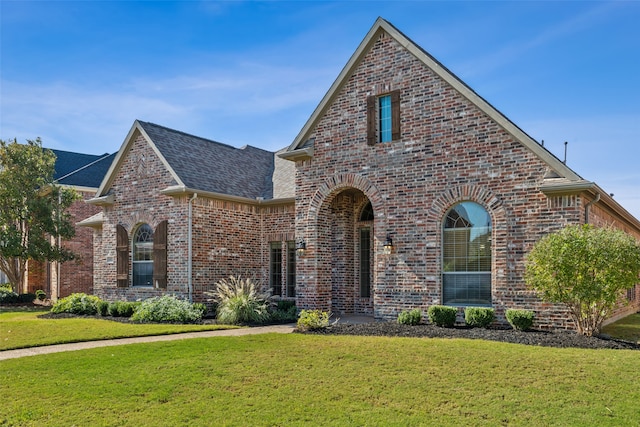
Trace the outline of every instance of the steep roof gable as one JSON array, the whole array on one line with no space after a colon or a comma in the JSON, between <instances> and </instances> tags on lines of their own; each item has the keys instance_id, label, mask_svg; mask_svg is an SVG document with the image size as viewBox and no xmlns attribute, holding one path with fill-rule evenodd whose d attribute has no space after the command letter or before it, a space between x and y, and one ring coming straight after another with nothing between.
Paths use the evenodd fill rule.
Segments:
<instances>
[{"instance_id":1,"label":"steep roof gable","mask_svg":"<svg viewBox=\"0 0 640 427\"><path fill-rule=\"evenodd\" d=\"M342 87L349 79L382 32L386 33L423 63L493 120L499 124L517 140L544 161L559 177L574 181L583 181L581 177L507 118L433 57L384 19L378 18L310 117L287 150L280 157L291 159L309 157L313 156L313 147L309 140L310 134L338 95Z\"/></svg>"},{"instance_id":2,"label":"steep roof gable","mask_svg":"<svg viewBox=\"0 0 640 427\"><path fill-rule=\"evenodd\" d=\"M250 199L269 199L273 197L273 189L272 178L274 166L274 153L249 146L237 148L147 122L137 120L132 127L99 189L97 198L106 196L117 172L122 165L125 154L138 135L142 135L175 180L175 192L204 192Z\"/></svg>"}]
</instances>

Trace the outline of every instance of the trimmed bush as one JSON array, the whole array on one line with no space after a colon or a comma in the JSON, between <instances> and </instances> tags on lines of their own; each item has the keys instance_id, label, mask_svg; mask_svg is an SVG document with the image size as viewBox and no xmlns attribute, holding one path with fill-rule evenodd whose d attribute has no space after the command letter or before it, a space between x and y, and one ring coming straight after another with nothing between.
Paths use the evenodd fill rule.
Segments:
<instances>
[{"instance_id":1,"label":"trimmed bush","mask_svg":"<svg viewBox=\"0 0 640 427\"><path fill-rule=\"evenodd\" d=\"M201 309L186 301L178 299L174 296L165 295L165 296L151 298L144 301L138 305L131 317L131 321L142 323L199 323L202 318L202 313Z\"/></svg>"},{"instance_id":2,"label":"trimmed bush","mask_svg":"<svg viewBox=\"0 0 640 427\"><path fill-rule=\"evenodd\" d=\"M10 284L9 287L5 286L0 287L0 304L6 304L17 303L19 298L17 294L11 289Z\"/></svg>"},{"instance_id":3,"label":"trimmed bush","mask_svg":"<svg viewBox=\"0 0 640 427\"><path fill-rule=\"evenodd\" d=\"M230 324L256 323L258 324L267 322L270 318L268 309L270 296L266 294L259 292L259 286L251 279L243 279L239 276L232 276L227 279L223 279L217 282L215 291L209 294L217 304L217 319L219 323Z\"/></svg>"},{"instance_id":4,"label":"trimmed bush","mask_svg":"<svg viewBox=\"0 0 640 427\"><path fill-rule=\"evenodd\" d=\"M36 290L35 295L37 300L38 299L40 301L44 301L46 298L46 294L43 290L39 289L40 290Z\"/></svg>"},{"instance_id":5,"label":"trimmed bush","mask_svg":"<svg viewBox=\"0 0 640 427\"><path fill-rule=\"evenodd\" d=\"M141 304L138 302L117 301L109 303L107 312L109 316L118 317L131 317L135 311L135 309Z\"/></svg>"},{"instance_id":6,"label":"trimmed bush","mask_svg":"<svg viewBox=\"0 0 640 427\"><path fill-rule=\"evenodd\" d=\"M527 331L532 327L533 323L534 315L533 311L521 309L507 309L505 315L507 320L512 327L517 330L523 331Z\"/></svg>"},{"instance_id":7,"label":"trimmed bush","mask_svg":"<svg viewBox=\"0 0 640 427\"><path fill-rule=\"evenodd\" d=\"M271 320L275 322L295 322L297 318L297 308L294 301L284 300L280 300L276 302L275 306L271 306L269 310L270 312Z\"/></svg>"},{"instance_id":8,"label":"trimmed bush","mask_svg":"<svg viewBox=\"0 0 640 427\"><path fill-rule=\"evenodd\" d=\"M303 331L313 330L320 329L327 327L329 324L330 313L319 310L302 310L298 319L297 324L297 329Z\"/></svg>"},{"instance_id":9,"label":"trimmed bush","mask_svg":"<svg viewBox=\"0 0 640 427\"><path fill-rule=\"evenodd\" d=\"M495 319L495 313L494 309L490 308L482 307L467 307L465 310L465 320L466 324L472 327L481 327L485 328L489 326Z\"/></svg>"},{"instance_id":10,"label":"trimmed bush","mask_svg":"<svg viewBox=\"0 0 640 427\"><path fill-rule=\"evenodd\" d=\"M202 313L202 317L203 317L207 314L208 310L206 305L202 303L193 303L193 308L200 311Z\"/></svg>"},{"instance_id":11,"label":"trimmed bush","mask_svg":"<svg viewBox=\"0 0 640 427\"><path fill-rule=\"evenodd\" d=\"M89 295L82 293L74 293L69 296L58 300L53 306L51 310L52 313L68 313L80 315L95 315L97 312L97 305L101 300L96 296Z\"/></svg>"},{"instance_id":12,"label":"trimmed bush","mask_svg":"<svg viewBox=\"0 0 640 427\"><path fill-rule=\"evenodd\" d=\"M96 306L97 312L99 315L103 316L107 316L108 314L108 310L110 303L106 301L99 301Z\"/></svg>"},{"instance_id":13,"label":"trimmed bush","mask_svg":"<svg viewBox=\"0 0 640 427\"><path fill-rule=\"evenodd\" d=\"M417 325L421 322L422 318L422 312L418 309L414 309L409 311L404 311L399 314L397 321L399 324L410 325Z\"/></svg>"},{"instance_id":14,"label":"trimmed bush","mask_svg":"<svg viewBox=\"0 0 640 427\"><path fill-rule=\"evenodd\" d=\"M36 298L36 294L34 293L24 293L18 295L18 302L21 303L32 303Z\"/></svg>"},{"instance_id":15,"label":"trimmed bush","mask_svg":"<svg viewBox=\"0 0 640 427\"><path fill-rule=\"evenodd\" d=\"M430 322L438 326L443 327L450 327L454 326L456 320L457 312L457 308L448 306L437 305L433 305L428 308L427 313L428 318Z\"/></svg>"}]
</instances>

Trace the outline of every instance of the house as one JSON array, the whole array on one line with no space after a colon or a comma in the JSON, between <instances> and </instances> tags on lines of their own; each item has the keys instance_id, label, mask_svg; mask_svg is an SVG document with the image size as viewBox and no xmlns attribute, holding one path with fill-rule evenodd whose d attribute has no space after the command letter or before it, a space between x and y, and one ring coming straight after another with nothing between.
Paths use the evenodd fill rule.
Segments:
<instances>
[{"instance_id":1,"label":"house","mask_svg":"<svg viewBox=\"0 0 640 427\"><path fill-rule=\"evenodd\" d=\"M32 293L39 289L44 291L53 299L64 297L76 292L93 293L93 235L91 231L83 227L76 227L74 238L68 241L62 241L58 243L76 253L76 259L63 263L29 261L27 267L26 287L24 291ZM84 202L93 197L113 159L114 154L93 155L51 149L56 156L54 180L58 185L74 189L81 198L74 202L68 211L71 215L71 221L74 223L97 213L100 209Z\"/></svg>"},{"instance_id":2,"label":"house","mask_svg":"<svg viewBox=\"0 0 640 427\"><path fill-rule=\"evenodd\" d=\"M235 148L142 121L135 122L91 203L103 210L82 223L94 228L94 292L105 299L136 299L167 293L178 294L195 301L206 301L206 293L218 280L234 273L254 277L281 299L295 299L298 308L316 308L340 314L360 314L390 320L404 310L439 304L494 307L501 321L507 308L524 308L536 311L537 328L573 328L572 323L564 307L542 302L523 284L524 256L542 236L570 224L613 225L640 239L640 223L595 183L583 179L386 20L377 20L290 146L276 154L253 147ZM640 287L636 287L625 296L632 304L620 308L615 318L640 309Z\"/></svg>"}]
</instances>

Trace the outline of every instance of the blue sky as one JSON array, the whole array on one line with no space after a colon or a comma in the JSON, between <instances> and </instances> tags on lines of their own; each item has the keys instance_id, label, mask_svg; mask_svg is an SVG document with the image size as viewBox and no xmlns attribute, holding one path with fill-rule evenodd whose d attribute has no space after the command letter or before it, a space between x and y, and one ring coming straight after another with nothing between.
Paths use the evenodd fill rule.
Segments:
<instances>
[{"instance_id":1,"label":"blue sky","mask_svg":"<svg viewBox=\"0 0 640 427\"><path fill-rule=\"evenodd\" d=\"M568 141L568 165L586 179L595 181L640 219L640 2L545 2L381 1L320 2L88 1L0 1L0 138L24 140L41 136L46 147L95 154L117 151L136 118L236 146L252 145L274 151L290 144L378 16L382 16L431 54L537 141L544 140L547 148L562 159L564 155L564 141Z\"/></svg>"}]
</instances>

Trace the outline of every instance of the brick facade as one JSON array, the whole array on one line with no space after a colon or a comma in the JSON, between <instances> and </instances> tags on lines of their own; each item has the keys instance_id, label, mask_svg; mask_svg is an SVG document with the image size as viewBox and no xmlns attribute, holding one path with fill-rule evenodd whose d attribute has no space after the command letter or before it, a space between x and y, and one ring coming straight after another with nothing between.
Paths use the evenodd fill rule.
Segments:
<instances>
[{"instance_id":1,"label":"brick facade","mask_svg":"<svg viewBox=\"0 0 640 427\"><path fill-rule=\"evenodd\" d=\"M585 200L575 195L547 196L540 190L551 171L549 165L396 40L383 31L378 33L354 69L341 85L306 136L313 144L313 155L296 159L296 234L304 237L309 251L298 264L298 305L346 313L368 313L368 308L357 308L353 296L357 291L358 281L354 279L354 231L357 227L354 214L362 197L370 201L374 210L374 266L373 315L379 319L393 320L403 310L418 308L425 312L430 305L442 303L442 228L446 212L458 202L473 201L484 207L492 218L492 304L500 321L504 322L504 311L509 308L532 309L536 314L536 328L573 328L564 307L541 302L523 282L524 256L541 237L564 226L583 222ZM367 97L400 91L401 137L391 142L367 145ZM622 224L610 218L601 219L600 211L593 207L594 223ZM391 255L384 254L382 245L388 234L392 237L394 246ZM637 301L627 312L639 309Z\"/></svg>"},{"instance_id":2,"label":"brick facade","mask_svg":"<svg viewBox=\"0 0 640 427\"><path fill-rule=\"evenodd\" d=\"M293 203L267 204L218 199L200 194L194 199L192 195L172 196L162 194L161 190L174 184L174 178L167 167L155 153L144 136L138 134L126 153L124 159L111 184L110 191L116 201L112 205L104 206L102 227L94 231L94 244L96 252L101 254L95 258L95 294L107 300L138 300L168 293L188 298L190 293L188 275L189 203L192 207L192 298L194 302L206 302L209 298L206 293L212 290L216 282L231 275L240 275L253 278L263 285L264 290L268 290L268 242L272 240L292 240L294 232ZM152 287L131 286L131 277L127 287L116 287L116 226L121 225L127 230L130 244L135 231L140 224L147 223L154 229L163 220L168 220L167 289L163 290Z\"/></svg>"},{"instance_id":3,"label":"brick facade","mask_svg":"<svg viewBox=\"0 0 640 427\"><path fill-rule=\"evenodd\" d=\"M189 297L189 211L192 225L192 300L204 302L217 280L238 274L258 280L265 290L270 290L270 250L280 247L284 253L293 240L306 243L306 252L297 258L295 298L297 307L330 310L337 314L366 314L381 320L394 320L401 311L417 308L426 313L427 307L443 302L443 223L448 211L459 202L475 202L485 209L491 220L491 305L502 323L506 308L522 308L535 311L537 328L573 328L565 307L542 302L523 284L524 257L540 238L567 225L584 223L588 209L592 224L617 226L640 239L640 224L607 196L595 204L594 194L601 190L574 173L445 70L424 59L427 55L386 23L373 28L330 91L294 143L281 157L295 162L295 203L286 189L287 167L273 170L274 198L269 200L194 190L170 190L179 187L175 173L136 124L119 154L121 159L95 200L114 199L104 203L102 226L94 231L94 290L97 295L108 300L135 300L167 293ZM154 227L168 220L168 282L166 291L151 287L117 286L116 225L124 226L130 238L142 222ZM391 142L371 144L371 96L399 93L399 131ZM640 286L626 296L633 304L621 307L616 316L640 310ZM153 128L159 138L175 131ZM390 253L383 246L388 237L394 242ZM370 291L362 283L365 274L370 274ZM370 202L374 218L362 214ZM180 134L177 144L193 137ZM369 257L363 255L364 245L370 245Z\"/></svg>"}]
</instances>

